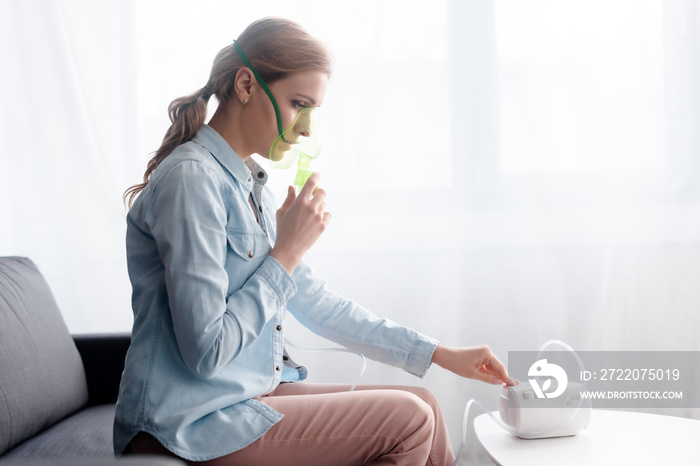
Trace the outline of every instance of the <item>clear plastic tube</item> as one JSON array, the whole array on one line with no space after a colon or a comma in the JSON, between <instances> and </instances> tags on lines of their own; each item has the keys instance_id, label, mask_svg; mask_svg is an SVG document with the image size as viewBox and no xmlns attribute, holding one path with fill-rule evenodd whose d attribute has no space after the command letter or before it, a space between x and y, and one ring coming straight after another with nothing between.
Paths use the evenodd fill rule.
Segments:
<instances>
[{"instance_id":1,"label":"clear plastic tube","mask_svg":"<svg viewBox=\"0 0 700 466\"><path fill-rule=\"evenodd\" d=\"M342 352L349 353L357 355L361 358L362 363L361 368L357 377L349 390L349 391L353 391L357 385L360 379L363 375L366 368L366 357L360 352L344 348L335 347L331 348L307 348L299 346L291 342L289 339L285 338L286 344L296 349L309 352Z\"/></svg>"}]
</instances>

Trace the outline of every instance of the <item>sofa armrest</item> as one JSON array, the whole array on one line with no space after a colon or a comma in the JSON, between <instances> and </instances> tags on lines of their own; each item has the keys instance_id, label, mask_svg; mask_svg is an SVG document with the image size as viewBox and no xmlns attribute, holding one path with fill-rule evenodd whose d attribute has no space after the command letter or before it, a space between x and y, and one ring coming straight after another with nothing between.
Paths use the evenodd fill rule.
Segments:
<instances>
[{"instance_id":1,"label":"sofa armrest","mask_svg":"<svg viewBox=\"0 0 700 466\"><path fill-rule=\"evenodd\" d=\"M115 403L117 399L126 353L131 341L130 335L125 333L121 334L92 334L72 335L83 362L88 388L88 406L111 403Z\"/></svg>"}]
</instances>

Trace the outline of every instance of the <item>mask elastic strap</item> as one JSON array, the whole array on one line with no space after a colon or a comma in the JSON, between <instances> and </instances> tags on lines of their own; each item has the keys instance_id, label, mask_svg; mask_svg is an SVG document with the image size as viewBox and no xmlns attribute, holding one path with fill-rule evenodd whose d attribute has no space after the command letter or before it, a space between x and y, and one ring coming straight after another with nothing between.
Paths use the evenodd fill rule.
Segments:
<instances>
[{"instance_id":1,"label":"mask elastic strap","mask_svg":"<svg viewBox=\"0 0 700 466\"><path fill-rule=\"evenodd\" d=\"M273 105L275 112L276 116L279 135L280 135L285 143L288 141L284 138L282 125L280 112L278 106L274 97L272 93L260 75L247 58L243 52L241 48L234 38L233 44L244 63L253 73L256 79L266 93L270 99Z\"/></svg>"}]
</instances>

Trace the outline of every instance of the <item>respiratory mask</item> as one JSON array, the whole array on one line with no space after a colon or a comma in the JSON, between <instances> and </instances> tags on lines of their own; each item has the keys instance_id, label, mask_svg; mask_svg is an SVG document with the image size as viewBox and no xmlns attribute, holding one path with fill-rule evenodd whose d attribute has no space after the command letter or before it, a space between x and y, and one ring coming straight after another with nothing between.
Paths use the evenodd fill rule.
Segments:
<instances>
[{"instance_id":1,"label":"respiratory mask","mask_svg":"<svg viewBox=\"0 0 700 466\"><path fill-rule=\"evenodd\" d=\"M297 160L297 172L293 183L297 190L301 189L313 172L310 168L311 160L315 159L321 153L321 142L318 122L316 118L317 108L303 108L296 116L292 122L287 128L283 129L280 111L274 96L260 75L247 58L236 40L233 40L234 47L246 66L252 71L256 79L271 101L275 111L279 136L275 139L271 145L268 155L272 168L287 169Z\"/></svg>"}]
</instances>

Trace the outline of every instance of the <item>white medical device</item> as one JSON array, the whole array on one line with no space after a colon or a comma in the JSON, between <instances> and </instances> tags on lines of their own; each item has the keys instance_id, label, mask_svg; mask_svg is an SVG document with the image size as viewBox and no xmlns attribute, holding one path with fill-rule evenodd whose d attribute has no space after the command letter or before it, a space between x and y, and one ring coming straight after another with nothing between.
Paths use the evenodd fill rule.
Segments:
<instances>
[{"instance_id":1,"label":"white medical device","mask_svg":"<svg viewBox=\"0 0 700 466\"><path fill-rule=\"evenodd\" d=\"M540 399L534 389L527 384L504 387L499 398L499 406L500 416L503 422L512 428L512 433L519 437L529 439L569 436L576 434L587 427L591 416L591 400L581 398L582 384L570 382L563 393L555 398L547 399Z\"/></svg>"},{"instance_id":2,"label":"white medical device","mask_svg":"<svg viewBox=\"0 0 700 466\"><path fill-rule=\"evenodd\" d=\"M466 442L469 413L472 405L476 404L502 428L513 435L525 439L539 439L555 437L574 436L589 425L592 407L590 399L583 399L581 393L586 390L584 384L569 381L551 392L547 391L551 386L551 381L546 381L541 388L536 381L539 376L554 376L558 381L557 372L545 359L539 359L528 374L534 378L527 381L522 381L517 385L504 387L499 397L499 409L501 420L475 398L468 401L464 411L461 446L452 466L458 466ZM564 348L575 358L581 371L584 371L583 363L573 349L565 343L558 340L551 340L542 345L539 350L541 354L547 347L555 344Z\"/></svg>"}]
</instances>

